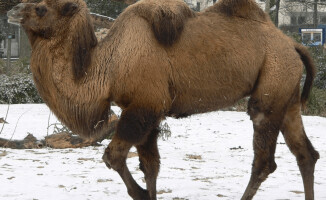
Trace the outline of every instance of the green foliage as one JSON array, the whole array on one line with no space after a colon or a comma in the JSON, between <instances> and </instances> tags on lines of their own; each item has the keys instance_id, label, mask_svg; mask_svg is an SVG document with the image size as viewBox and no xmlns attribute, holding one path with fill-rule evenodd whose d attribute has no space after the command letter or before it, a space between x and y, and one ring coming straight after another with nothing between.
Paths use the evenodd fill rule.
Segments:
<instances>
[{"instance_id":1,"label":"green foliage","mask_svg":"<svg viewBox=\"0 0 326 200\"><path fill-rule=\"evenodd\" d=\"M304 114L309 115L317 115L326 117L326 55L325 57L326 52L322 46L311 46L309 48L317 69L317 72L316 77L314 83L314 87L311 92L307 105L307 109L304 113ZM300 34L296 33L285 33L299 43L301 43L301 38Z\"/></svg>"},{"instance_id":2,"label":"green foliage","mask_svg":"<svg viewBox=\"0 0 326 200\"><path fill-rule=\"evenodd\" d=\"M85 0L86 3L91 12L97 13L103 15L113 18L117 18L118 16L128 5L123 2L114 1L106 0Z\"/></svg>"},{"instance_id":3,"label":"green foliage","mask_svg":"<svg viewBox=\"0 0 326 200\"><path fill-rule=\"evenodd\" d=\"M24 74L31 74L30 70L29 69L29 59L27 56L26 58L22 58L18 60L14 61L10 63L10 67L8 69L7 66L7 62L2 59L0 59L0 74L6 74L7 76L11 76L17 74L23 73Z\"/></svg>"},{"instance_id":4,"label":"green foliage","mask_svg":"<svg viewBox=\"0 0 326 200\"><path fill-rule=\"evenodd\" d=\"M311 47L309 48L313 57L317 69L317 73L314 85L318 88L321 89L326 89L326 58L325 53L323 47L319 46L315 47Z\"/></svg>"},{"instance_id":5,"label":"green foliage","mask_svg":"<svg viewBox=\"0 0 326 200\"><path fill-rule=\"evenodd\" d=\"M326 52L324 48L321 46L310 46L309 48L317 69L317 72L314 84L315 86L316 87L320 89L326 89L326 55L325 57ZM287 32L286 34L292 38L299 43L301 43L302 42L300 34L296 33Z\"/></svg>"},{"instance_id":6,"label":"green foliage","mask_svg":"<svg viewBox=\"0 0 326 200\"><path fill-rule=\"evenodd\" d=\"M0 75L5 73L5 63L1 58L0 61Z\"/></svg>"},{"instance_id":7,"label":"green foliage","mask_svg":"<svg viewBox=\"0 0 326 200\"><path fill-rule=\"evenodd\" d=\"M313 88L311 92L308 100L307 109L308 110L304 111L304 114L309 115L317 115L321 116L326 117L326 90L322 89L319 89L315 87L316 88Z\"/></svg>"},{"instance_id":8,"label":"green foliage","mask_svg":"<svg viewBox=\"0 0 326 200\"><path fill-rule=\"evenodd\" d=\"M170 137L171 137L171 131L169 125L165 122L166 123L161 123L159 127L160 132L159 134L159 138L160 138L165 141L166 140Z\"/></svg>"},{"instance_id":9,"label":"green foliage","mask_svg":"<svg viewBox=\"0 0 326 200\"><path fill-rule=\"evenodd\" d=\"M38 94L37 90L34 84L31 73L29 69L29 58L23 58L25 59L20 59L16 61L12 62L10 68L6 67L7 63L0 59L0 103L8 103L12 104L27 103L41 103L42 101Z\"/></svg>"},{"instance_id":10,"label":"green foliage","mask_svg":"<svg viewBox=\"0 0 326 200\"><path fill-rule=\"evenodd\" d=\"M41 103L42 101L38 94L33 82L32 77L30 74L18 74L10 76L4 75L6 74L1 74L0 77L0 103L8 103L12 104L27 103Z\"/></svg>"},{"instance_id":11,"label":"green foliage","mask_svg":"<svg viewBox=\"0 0 326 200\"><path fill-rule=\"evenodd\" d=\"M287 31L286 33L285 31L285 34L295 40L296 42L301 43L302 41L301 35L299 33Z\"/></svg>"}]
</instances>

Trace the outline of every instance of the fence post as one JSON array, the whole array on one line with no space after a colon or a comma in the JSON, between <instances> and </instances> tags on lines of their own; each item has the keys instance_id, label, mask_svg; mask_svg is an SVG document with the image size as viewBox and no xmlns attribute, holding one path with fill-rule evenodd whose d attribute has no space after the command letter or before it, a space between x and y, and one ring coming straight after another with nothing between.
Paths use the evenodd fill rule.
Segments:
<instances>
[{"instance_id":1,"label":"fence post","mask_svg":"<svg viewBox=\"0 0 326 200\"><path fill-rule=\"evenodd\" d=\"M9 71L11 63L11 40L12 36L10 32L7 36L8 41L7 46L7 64L5 72L8 73L9 73Z\"/></svg>"}]
</instances>

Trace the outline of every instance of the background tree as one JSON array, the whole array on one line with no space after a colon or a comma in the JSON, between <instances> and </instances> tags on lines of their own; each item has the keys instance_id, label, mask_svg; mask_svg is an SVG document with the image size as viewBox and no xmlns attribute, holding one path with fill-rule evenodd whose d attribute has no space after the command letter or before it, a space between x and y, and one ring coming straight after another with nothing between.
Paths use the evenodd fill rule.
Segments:
<instances>
[{"instance_id":1,"label":"background tree","mask_svg":"<svg viewBox=\"0 0 326 200\"><path fill-rule=\"evenodd\" d=\"M283 15L286 15L291 16L291 24L294 26L301 26L315 28L320 24L326 24L326 2L318 0L288 0L286 1L282 0L280 11Z\"/></svg>"},{"instance_id":2,"label":"background tree","mask_svg":"<svg viewBox=\"0 0 326 200\"><path fill-rule=\"evenodd\" d=\"M120 13L129 5L135 2L136 1L128 0L118 0L114 1L110 0L85 0L91 12L97 13L103 15L114 18L117 18Z\"/></svg>"}]
</instances>

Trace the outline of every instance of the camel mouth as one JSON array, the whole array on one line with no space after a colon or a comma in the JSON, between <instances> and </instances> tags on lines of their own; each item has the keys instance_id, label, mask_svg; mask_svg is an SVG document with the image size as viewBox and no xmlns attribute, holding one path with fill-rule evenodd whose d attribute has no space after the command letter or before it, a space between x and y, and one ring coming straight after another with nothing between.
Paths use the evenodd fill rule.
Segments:
<instances>
[{"instance_id":1,"label":"camel mouth","mask_svg":"<svg viewBox=\"0 0 326 200\"><path fill-rule=\"evenodd\" d=\"M8 18L8 23L16 25L20 25L23 18L22 17L20 18L15 18L11 16L9 17Z\"/></svg>"},{"instance_id":2,"label":"camel mouth","mask_svg":"<svg viewBox=\"0 0 326 200\"><path fill-rule=\"evenodd\" d=\"M17 25L21 24L22 18L23 20L23 14L22 16L21 11L25 8L26 4L25 3L21 3L19 4L14 7L9 11L7 12L8 22L9 23Z\"/></svg>"}]
</instances>

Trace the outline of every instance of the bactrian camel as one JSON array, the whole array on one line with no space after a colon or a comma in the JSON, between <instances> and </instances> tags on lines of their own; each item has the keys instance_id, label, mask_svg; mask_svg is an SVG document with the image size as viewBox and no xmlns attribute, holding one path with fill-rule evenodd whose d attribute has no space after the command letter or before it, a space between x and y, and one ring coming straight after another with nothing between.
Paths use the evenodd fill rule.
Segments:
<instances>
[{"instance_id":1,"label":"bactrian camel","mask_svg":"<svg viewBox=\"0 0 326 200\"><path fill-rule=\"evenodd\" d=\"M98 137L107 131L110 103L115 102L123 110L116 129L116 133L105 151L103 158L106 165L118 172L124 182L131 197L136 200L156 200L156 184L160 163L157 141L159 123L167 116L179 118L194 114L215 111L233 104L243 97L249 96L248 113L253 123L254 135L254 156L250 181L241 199L252 199L261 184L276 168L274 156L278 134L281 131L290 150L296 157L303 180L306 199L314 199L314 168L319 155L307 137L302 123L301 109L307 100L315 74L314 64L306 48L292 40L275 27L269 18L256 4L253 0L222 0L202 12L197 13L188 8L186 4L180 0L142 0L130 6L117 18L105 39L99 43L95 36L88 8L83 0L45 0L36 4L19 4L8 13L11 22L20 23L28 35L32 47L31 68L37 88L43 99L60 120L74 132L86 137ZM147 189L143 189L136 183L126 165L127 152L134 145L139 153L140 168L144 173ZM300 82L305 65L306 77L302 92L300 90Z\"/></svg>"}]
</instances>

